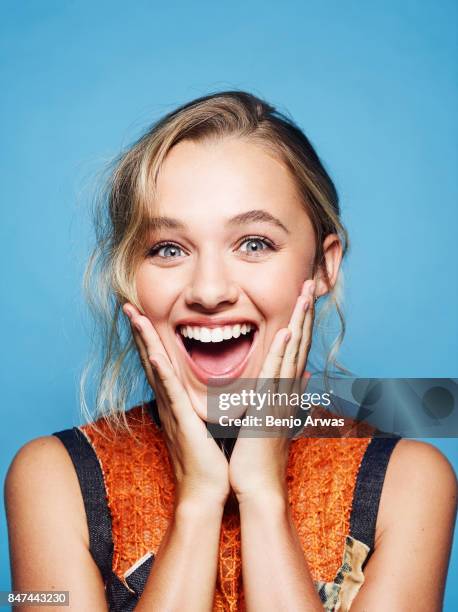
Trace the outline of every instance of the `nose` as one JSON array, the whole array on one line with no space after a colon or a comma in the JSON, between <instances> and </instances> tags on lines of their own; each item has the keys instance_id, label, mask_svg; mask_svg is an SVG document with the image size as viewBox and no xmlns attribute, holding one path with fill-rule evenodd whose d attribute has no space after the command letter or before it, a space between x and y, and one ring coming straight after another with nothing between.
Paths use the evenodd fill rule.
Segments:
<instances>
[{"instance_id":1,"label":"nose","mask_svg":"<svg viewBox=\"0 0 458 612\"><path fill-rule=\"evenodd\" d=\"M188 306L198 306L206 310L214 310L227 305L233 304L237 301L239 294L239 290L237 285L231 277L229 271L220 257L202 253L197 260L190 282L185 291L185 301Z\"/></svg>"}]
</instances>

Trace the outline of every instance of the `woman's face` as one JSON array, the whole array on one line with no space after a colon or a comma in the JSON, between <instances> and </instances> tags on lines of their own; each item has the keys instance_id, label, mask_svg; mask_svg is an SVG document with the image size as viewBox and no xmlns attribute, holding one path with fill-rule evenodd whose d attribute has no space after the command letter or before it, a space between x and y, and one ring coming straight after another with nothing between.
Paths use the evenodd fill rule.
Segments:
<instances>
[{"instance_id":1,"label":"woman's face","mask_svg":"<svg viewBox=\"0 0 458 612\"><path fill-rule=\"evenodd\" d=\"M201 418L206 419L206 392L212 378L255 378L259 373L275 333L287 325L304 280L311 278L316 245L311 223L301 204L292 179L286 167L257 144L234 138L227 138L217 142L182 141L171 150L164 162L158 177L154 216L156 229L152 230L149 242L150 252L137 269L136 284L140 304L158 333L172 364Z\"/></svg>"}]
</instances>

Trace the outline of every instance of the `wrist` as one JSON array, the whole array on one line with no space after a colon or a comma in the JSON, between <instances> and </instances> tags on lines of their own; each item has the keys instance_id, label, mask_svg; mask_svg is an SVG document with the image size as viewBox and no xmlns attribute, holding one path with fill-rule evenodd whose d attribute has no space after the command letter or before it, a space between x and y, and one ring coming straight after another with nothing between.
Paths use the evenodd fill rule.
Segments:
<instances>
[{"instance_id":1,"label":"wrist","mask_svg":"<svg viewBox=\"0 0 458 612\"><path fill-rule=\"evenodd\" d=\"M186 517L193 518L208 517L214 515L223 514L226 496L214 495L216 496L192 495L178 495L175 504L175 515L179 517L185 516Z\"/></svg>"},{"instance_id":2,"label":"wrist","mask_svg":"<svg viewBox=\"0 0 458 612\"><path fill-rule=\"evenodd\" d=\"M269 514L273 514L280 515L287 514L289 507L289 503L287 493L281 490L264 491L248 491L237 494L237 498L239 505L240 512L246 510L256 512L265 513L267 507L269 510Z\"/></svg>"},{"instance_id":3,"label":"wrist","mask_svg":"<svg viewBox=\"0 0 458 612\"><path fill-rule=\"evenodd\" d=\"M230 492L229 483L216 485L210 484L204 480L192 478L184 478L176 482L175 501L176 505L185 503L190 506L203 509L208 508L218 508L220 505L223 509Z\"/></svg>"},{"instance_id":4,"label":"wrist","mask_svg":"<svg viewBox=\"0 0 458 612\"><path fill-rule=\"evenodd\" d=\"M194 500L180 500L175 506L174 514L171 524L172 528L181 537L183 542L192 542L195 546L203 533L207 537L211 534L217 534L220 532L223 515L223 508L218 504L213 505L198 503Z\"/></svg>"}]
</instances>

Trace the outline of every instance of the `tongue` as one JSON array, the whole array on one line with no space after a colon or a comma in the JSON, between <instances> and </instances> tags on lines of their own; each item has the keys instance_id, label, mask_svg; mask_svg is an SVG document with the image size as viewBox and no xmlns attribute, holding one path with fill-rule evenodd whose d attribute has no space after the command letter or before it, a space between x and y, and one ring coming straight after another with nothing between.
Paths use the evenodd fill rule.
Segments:
<instances>
[{"instance_id":1,"label":"tongue","mask_svg":"<svg viewBox=\"0 0 458 612\"><path fill-rule=\"evenodd\" d=\"M221 375L231 370L240 364L249 351L251 345L252 337L243 335L236 339L227 340L217 343L203 343L199 341L194 341L190 350L190 355L194 362L198 364L201 368L214 375Z\"/></svg>"}]
</instances>

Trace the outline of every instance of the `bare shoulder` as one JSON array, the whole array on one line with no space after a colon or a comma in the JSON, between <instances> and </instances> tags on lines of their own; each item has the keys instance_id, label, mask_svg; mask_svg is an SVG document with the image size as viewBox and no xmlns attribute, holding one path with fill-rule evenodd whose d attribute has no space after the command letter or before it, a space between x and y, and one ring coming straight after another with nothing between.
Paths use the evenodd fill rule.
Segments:
<instances>
[{"instance_id":1,"label":"bare shoulder","mask_svg":"<svg viewBox=\"0 0 458 612\"><path fill-rule=\"evenodd\" d=\"M18 485L34 484L37 480L37 476L40 477L41 484L45 484L48 479L52 483L66 475L67 477L71 475L73 468L71 460L63 445L56 436L49 435L36 438L24 444L17 452L13 458L7 473L6 482L6 489L10 490Z\"/></svg>"},{"instance_id":2,"label":"bare shoulder","mask_svg":"<svg viewBox=\"0 0 458 612\"><path fill-rule=\"evenodd\" d=\"M19 448L12 460L8 474L18 471L22 472L23 468L31 467L32 464L37 465L38 469L45 467L51 460L56 460L61 464L65 464L67 459L71 461L64 447L58 438L52 435L35 438L29 441Z\"/></svg>"},{"instance_id":3,"label":"bare shoulder","mask_svg":"<svg viewBox=\"0 0 458 612\"><path fill-rule=\"evenodd\" d=\"M389 461L381 496L377 525L378 537L387 528L403 518L418 516L425 525L432 523L438 519L451 521L456 513L457 495L458 489L457 478L452 465L443 453L432 444L416 440L402 439L396 444Z\"/></svg>"},{"instance_id":4,"label":"bare shoulder","mask_svg":"<svg viewBox=\"0 0 458 612\"><path fill-rule=\"evenodd\" d=\"M5 480L5 501L7 516L12 582L14 590L67 590L71 592L72 609L83 610L107 610L103 580L99 570L89 550L89 538L85 508L77 475L70 456L61 441L55 436L44 436L30 441L19 449L12 461Z\"/></svg>"},{"instance_id":5,"label":"bare shoulder","mask_svg":"<svg viewBox=\"0 0 458 612\"><path fill-rule=\"evenodd\" d=\"M50 435L36 438L23 445L16 453L9 467L5 481L5 500L9 526L22 519L27 512L29 508L40 508L39 512L51 517L66 516L83 539L88 544L88 534L84 506L77 476L71 459L61 441L55 436Z\"/></svg>"},{"instance_id":6,"label":"bare shoulder","mask_svg":"<svg viewBox=\"0 0 458 612\"><path fill-rule=\"evenodd\" d=\"M392 470L398 470L402 471L405 469L416 468L417 473L419 467L423 468L428 474L433 473L437 476L442 476L447 479L456 480L455 473L451 464L444 454L434 445L426 442L402 438L396 445L393 451L392 461L390 461Z\"/></svg>"},{"instance_id":7,"label":"bare shoulder","mask_svg":"<svg viewBox=\"0 0 458 612\"><path fill-rule=\"evenodd\" d=\"M365 582L352 605L355 612L370 610L410 610L413 605L418 612L440 612L442 605L452 542L456 512L457 480L453 468L447 458L434 445L419 441L402 439L394 447L387 468L383 484L376 526L375 549L364 570Z\"/></svg>"}]
</instances>

